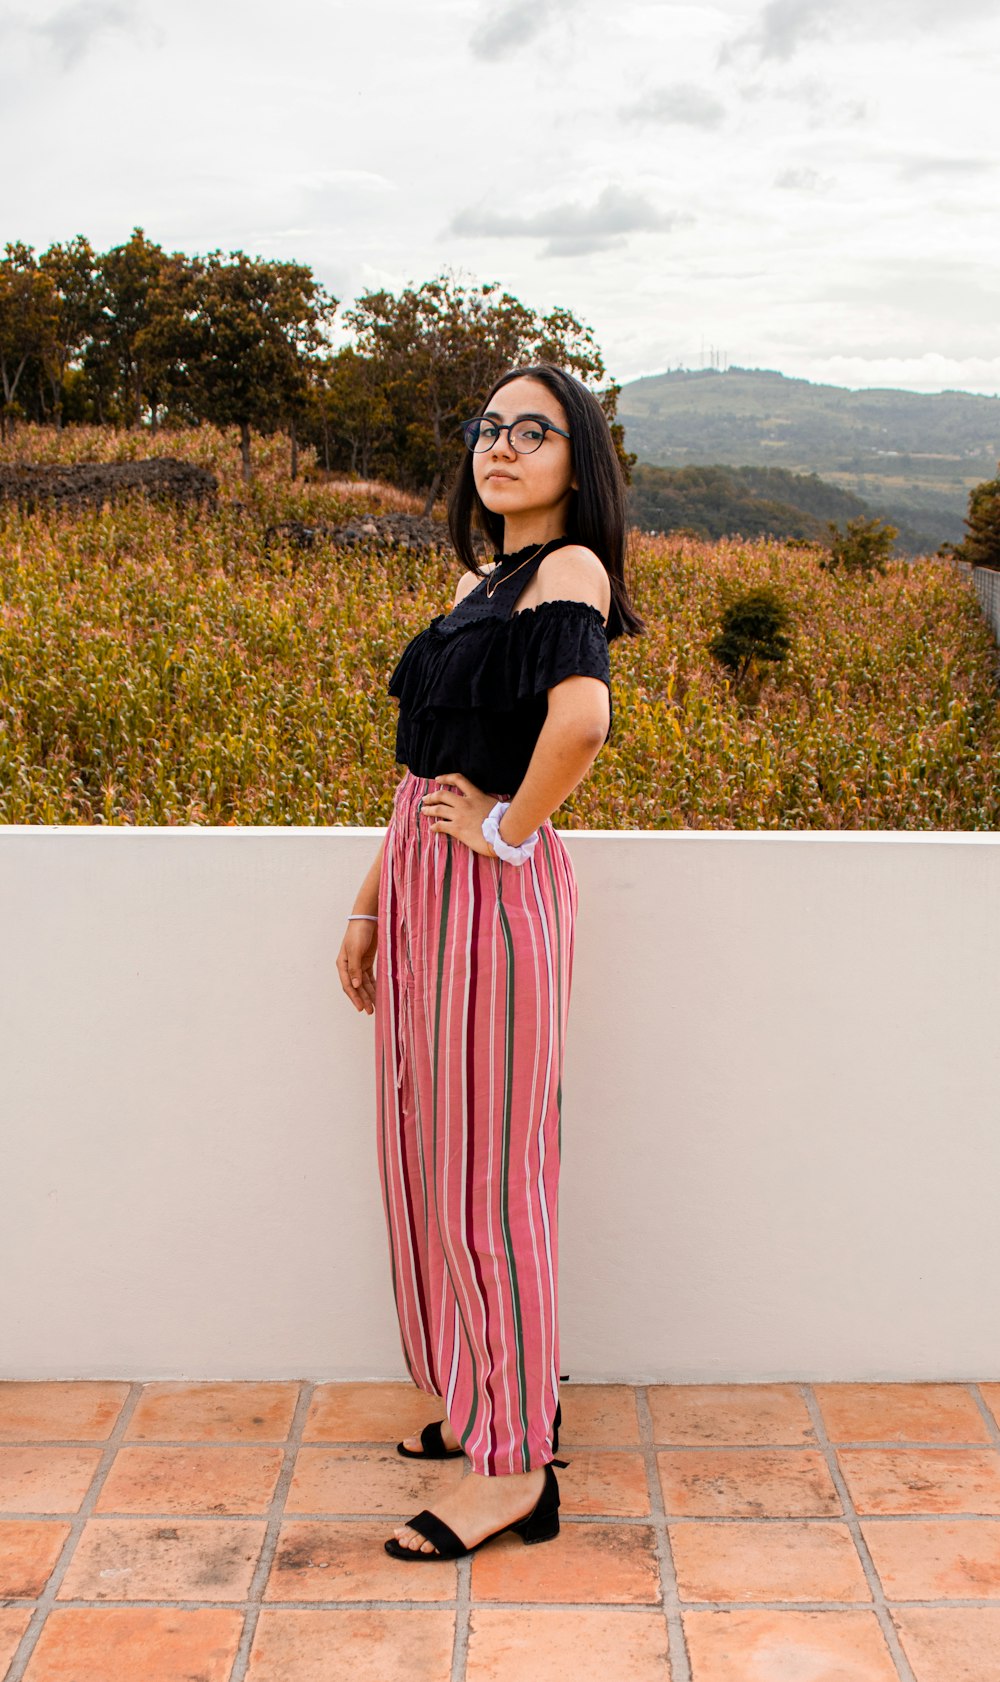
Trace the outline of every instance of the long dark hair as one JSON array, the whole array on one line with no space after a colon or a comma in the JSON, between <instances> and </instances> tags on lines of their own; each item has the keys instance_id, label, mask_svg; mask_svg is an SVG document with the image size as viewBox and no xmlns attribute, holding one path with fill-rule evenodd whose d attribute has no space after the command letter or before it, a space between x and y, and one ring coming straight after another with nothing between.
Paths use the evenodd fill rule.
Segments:
<instances>
[{"instance_id":1,"label":"long dark hair","mask_svg":"<svg viewBox=\"0 0 1000 1682\"><path fill-rule=\"evenodd\" d=\"M571 460L580 487L570 495L566 534L598 555L608 572L612 594L606 630L609 640L624 633L636 635L646 631L645 623L632 607L624 573L630 544L626 508L626 482L607 418L598 398L577 378L554 363L541 363L508 370L494 383L483 405L484 412L499 389L514 379L528 377L543 383L561 404L569 421ZM455 549L465 567L483 578L473 540L473 528L481 530L497 553L503 547L504 517L486 508L476 489L471 452L467 451L453 482L448 501L448 526Z\"/></svg>"}]
</instances>

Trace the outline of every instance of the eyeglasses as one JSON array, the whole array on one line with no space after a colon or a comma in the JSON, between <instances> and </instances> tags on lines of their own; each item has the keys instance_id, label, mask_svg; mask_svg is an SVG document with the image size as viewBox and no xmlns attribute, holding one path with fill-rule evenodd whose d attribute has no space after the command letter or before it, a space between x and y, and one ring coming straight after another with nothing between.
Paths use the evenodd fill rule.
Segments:
<instances>
[{"instance_id":1,"label":"eyeglasses","mask_svg":"<svg viewBox=\"0 0 1000 1682\"><path fill-rule=\"evenodd\" d=\"M539 448L547 433L551 431L569 439L571 435L563 429L544 419L525 419L506 425L501 425L492 420L480 417L465 422L462 429L465 442L470 451L482 453L493 447L503 432L507 433L511 447L518 453L531 453Z\"/></svg>"}]
</instances>

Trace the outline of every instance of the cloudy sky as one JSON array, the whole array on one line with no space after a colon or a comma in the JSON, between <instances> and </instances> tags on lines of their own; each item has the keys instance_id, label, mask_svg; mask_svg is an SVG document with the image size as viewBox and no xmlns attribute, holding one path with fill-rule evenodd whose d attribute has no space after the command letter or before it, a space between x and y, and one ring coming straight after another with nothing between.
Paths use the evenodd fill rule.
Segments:
<instances>
[{"instance_id":1,"label":"cloudy sky","mask_svg":"<svg viewBox=\"0 0 1000 1682\"><path fill-rule=\"evenodd\" d=\"M37 249L84 232L100 250L126 239L136 224L170 251L234 250L305 261L344 304L368 287L416 284L450 267L466 279L497 280L538 311L564 305L593 328L611 376L622 380L679 366L742 364L840 385L1000 393L1000 5L994 0L734 0L694 5L662 0L214 0L0 0L0 243L19 238Z\"/></svg>"}]
</instances>

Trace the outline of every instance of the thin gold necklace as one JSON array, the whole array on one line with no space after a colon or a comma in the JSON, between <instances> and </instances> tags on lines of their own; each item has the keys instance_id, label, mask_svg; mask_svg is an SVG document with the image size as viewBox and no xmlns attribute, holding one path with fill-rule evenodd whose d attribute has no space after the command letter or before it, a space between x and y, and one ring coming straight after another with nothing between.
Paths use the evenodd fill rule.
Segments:
<instances>
[{"instance_id":1,"label":"thin gold necklace","mask_svg":"<svg viewBox=\"0 0 1000 1682\"><path fill-rule=\"evenodd\" d=\"M547 540L539 545L534 552L509 573L508 573L502 582L506 583L509 578L514 576L518 570L536 558L540 551L545 547L547 542L551 542L553 540ZM499 584L498 582L491 591L490 585L496 573L499 573L501 562L487 578L485 594L491 598Z\"/></svg>"}]
</instances>

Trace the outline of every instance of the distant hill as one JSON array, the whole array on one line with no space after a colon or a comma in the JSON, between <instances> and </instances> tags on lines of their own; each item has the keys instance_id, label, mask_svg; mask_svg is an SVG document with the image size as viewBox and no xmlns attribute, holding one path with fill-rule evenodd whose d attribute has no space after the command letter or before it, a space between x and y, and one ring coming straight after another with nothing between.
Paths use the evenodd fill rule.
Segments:
<instances>
[{"instance_id":1,"label":"distant hill","mask_svg":"<svg viewBox=\"0 0 1000 1682\"><path fill-rule=\"evenodd\" d=\"M849 519L872 516L873 511L862 499L825 482L816 475L797 475L782 469L715 465L666 468L640 463L634 468L628 496L631 520L645 530L669 531L688 526L710 540L738 533L745 537L803 538L829 545L831 536L826 521L836 521L843 527ZM895 551L910 554L925 553L934 548L919 531L900 528Z\"/></svg>"},{"instance_id":2,"label":"distant hill","mask_svg":"<svg viewBox=\"0 0 1000 1682\"><path fill-rule=\"evenodd\" d=\"M961 541L970 488L996 475L1000 449L1000 398L957 392L923 394L885 388L854 390L785 377L777 371L731 367L726 370L678 371L647 377L622 385L617 414L625 427L625 444L644 463L674 467L709 464L745 468L781 467L796 474L819 475L832 487L862 499L876 513L918 537L917 548L933 550L942 540Z\"/></svg>"}]
</instances>

